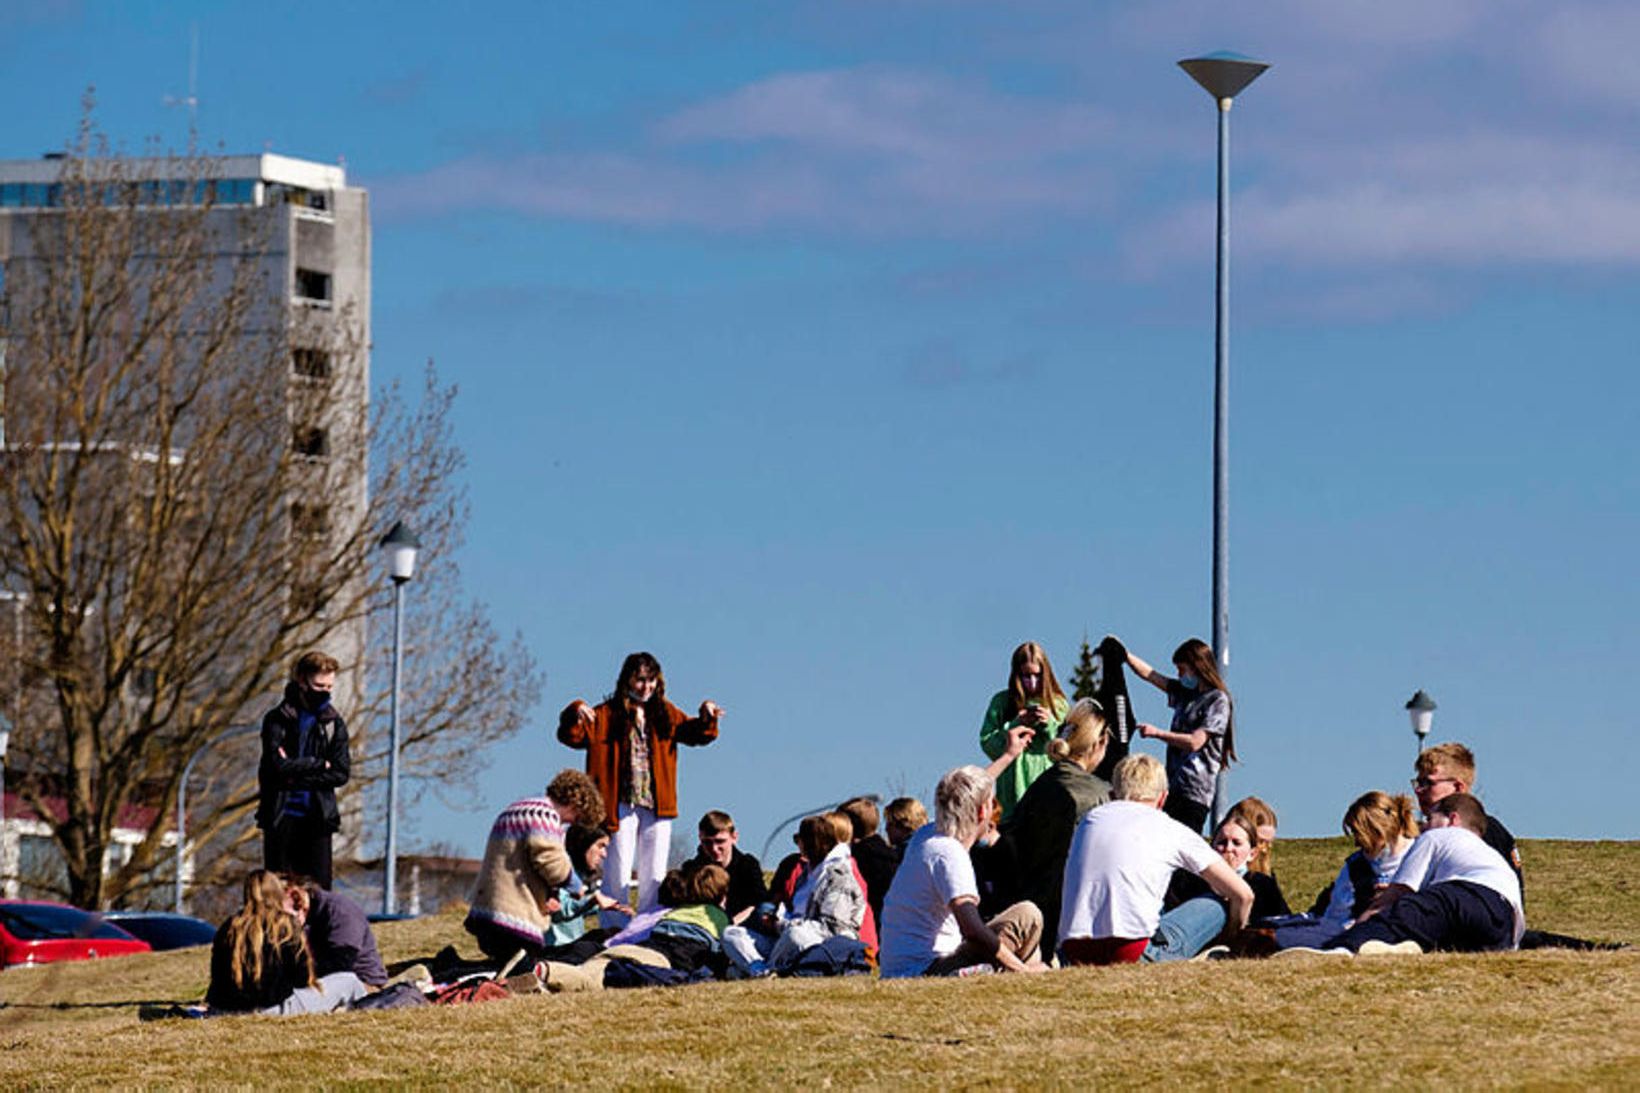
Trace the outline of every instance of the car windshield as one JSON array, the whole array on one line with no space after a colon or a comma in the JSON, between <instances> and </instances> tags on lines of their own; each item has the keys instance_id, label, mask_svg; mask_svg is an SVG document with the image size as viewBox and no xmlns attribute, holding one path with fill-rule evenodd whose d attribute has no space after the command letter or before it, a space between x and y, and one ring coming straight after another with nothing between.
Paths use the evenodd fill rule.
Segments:
<instances>
[{"instance_id":1,"label":"car windshield","mask_svg":"<svg viewBox=\"0 0 1640 1093\"><path fill-rule=\"evenodd\" d=\"M89 939L131 939L127 932L85 911L72 907L48 904L0 904L0 922L15 937L24 941L74 938Z\"/></svg>"}]
</instances>

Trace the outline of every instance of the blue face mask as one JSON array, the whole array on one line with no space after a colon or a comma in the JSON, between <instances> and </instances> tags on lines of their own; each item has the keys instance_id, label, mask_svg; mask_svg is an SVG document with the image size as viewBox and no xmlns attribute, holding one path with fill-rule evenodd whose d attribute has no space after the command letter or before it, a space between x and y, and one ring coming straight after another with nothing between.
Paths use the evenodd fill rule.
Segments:
<instances>
[{"instance_id":1,"label":"blue face mask","mask_svg":"<svg viewBox=\"0 0 1640 1093\"><path fill-rule=\"evenodd\" d=\"M1194 690L1198 688L1200 680L1193 674L1186 672L1181 674L1178 681L1181 686L1188 690Z\"/></svg>"}]
</instances>

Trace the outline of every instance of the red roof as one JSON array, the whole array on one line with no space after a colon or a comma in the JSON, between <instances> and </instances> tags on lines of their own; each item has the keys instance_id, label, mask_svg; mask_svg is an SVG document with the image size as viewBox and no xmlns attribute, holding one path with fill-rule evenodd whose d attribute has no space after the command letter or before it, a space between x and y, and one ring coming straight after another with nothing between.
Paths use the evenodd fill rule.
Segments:
<instances>
[{"instance_id":1,"label":"red roof","mask_svg":"<svg viewBox=\"0 0 1640 1093\"><path fill-rule=\"evenodd\" d=\"M116 816L115 827L146 832L154 825L159 815L159 810L152 806L127 802ZM9 790L4 793L4 818L9 819L36 820L41 818L34 808L23 801L15 792ZM48 818L54 822L61 822L67 815L65 799L59 796L47 796L45 802Z\"/></svg>"}]
</instances>

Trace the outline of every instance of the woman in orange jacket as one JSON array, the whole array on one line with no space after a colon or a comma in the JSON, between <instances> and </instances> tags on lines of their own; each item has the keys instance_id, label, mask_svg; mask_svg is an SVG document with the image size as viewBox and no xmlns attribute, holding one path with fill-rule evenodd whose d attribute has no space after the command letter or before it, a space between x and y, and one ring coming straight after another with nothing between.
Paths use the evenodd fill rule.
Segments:
<instances>
[{"instance_id":1,"label":"woman in orange jacket","mask_svg":"<svg viewBox=\"0 0 1640 1093\"><path fill-rule=\"evenodd\" d=\"M602 794L605 804L604 828L613 835L603 871L603 892L625 904L630 874L636 863L639 912L654 906L670 848L672 820L677 816L677 746L703 746L716 739L721 708L713 701L704 701L694 719L666 699L664 676L654 655L637 651L624 660L613 695L595 707L577 698L561 712L557 736L565 746L587 750L587 772ZM618 924L624 916L614 911L603 913L604 925Z\"/></svg>"}]
</instances>

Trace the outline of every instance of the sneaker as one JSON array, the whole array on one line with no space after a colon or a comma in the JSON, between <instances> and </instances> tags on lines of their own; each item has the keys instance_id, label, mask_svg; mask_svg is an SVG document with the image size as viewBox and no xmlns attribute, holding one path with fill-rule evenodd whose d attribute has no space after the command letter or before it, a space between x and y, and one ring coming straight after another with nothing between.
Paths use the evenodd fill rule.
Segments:
<instances>
[{"instance_id":1,"label":"sneaker","mask_svg":"<svg viewBox=\"0 0 1640 1093\"><path fill-rule=\"evenodd\" d=\"M1352 957L1356 954L1345 948L1335 948L1323 949L1308 947L1296 946L1280 950L1273 955L1277 957L1287 957L1295 955L1345 957Z\"/></svg>"},{"instance_id":2,"label":"sneaker","mask_svg":"<svg viewBox=\"0 0 1640 1093\"><path fill-rule=\"evenodd\" d=\"M1421 946L1415 941L1409 939L1394 943L1373 939L1363 942L1358 951L1359 956L1414 956L1424 954Z\"/></svg>"},{"instance_id":3,"label":"sneaker","mask_svg":"<svg viewBox=\"0 0 1640 1093\"><path fill-rule=\"evenodd\" d=\"M1203 962L1228 958L1232 955L1229 946L1223 945L1214 945L1205 949L1190 959L1194 962Z\"/></svg>"}]
</instances>

